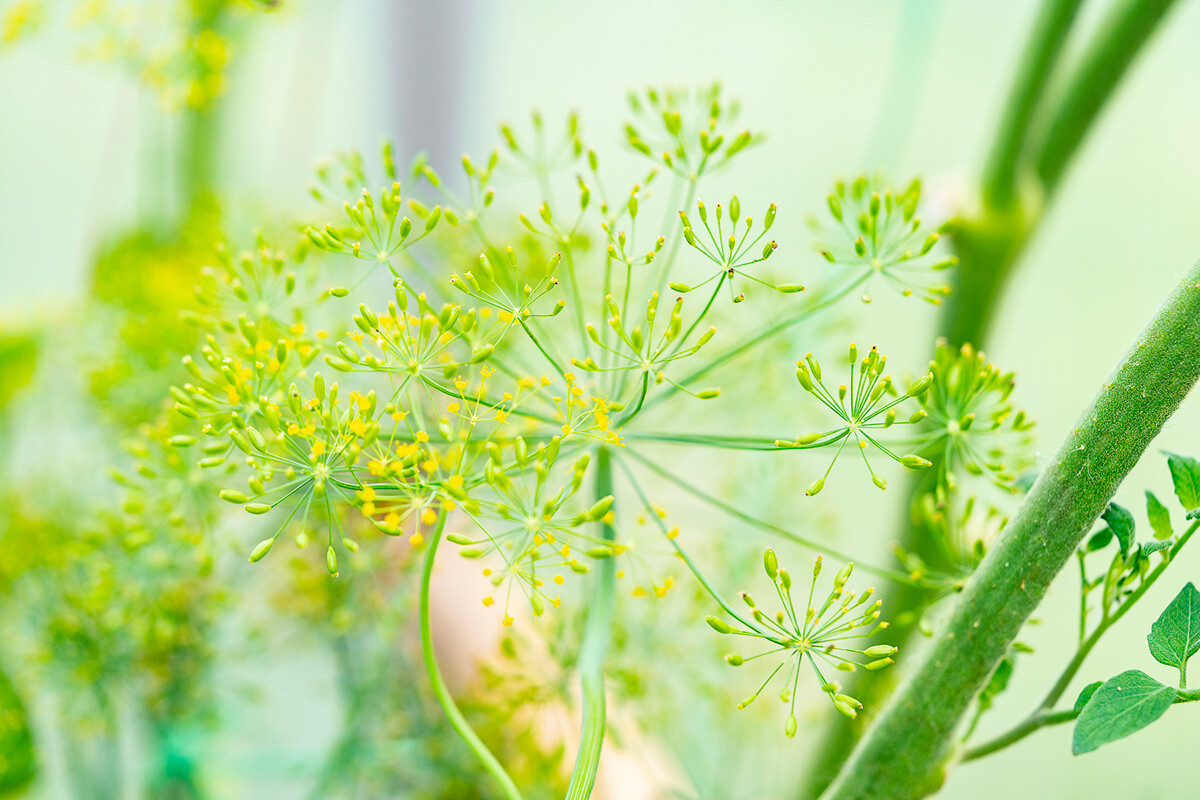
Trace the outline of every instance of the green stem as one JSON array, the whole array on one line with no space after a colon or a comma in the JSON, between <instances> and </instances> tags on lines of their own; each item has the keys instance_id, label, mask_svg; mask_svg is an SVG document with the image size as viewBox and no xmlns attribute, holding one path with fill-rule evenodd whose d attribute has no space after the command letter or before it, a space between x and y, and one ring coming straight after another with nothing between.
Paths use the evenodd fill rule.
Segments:
<instances>
[{"instance_id":1,"label":"green stem","mask_svg":"<svg viewBox=\"0 0 1200 800\"><path fill-rule=\"evenodd\" d=\"M1042 711L1032 716L1002 735L979 746L965 752L959 761L966 762L985 757L1014 744L1034 732L1042 728L1074 721L1080 714L1083 709L1072 709L1056 712ZM1193 690L1179 689L1172 704L1177 704L1200 701L1200 692Z\"/></svg>"},{"instance_id":2,"label":"green stem","mask_svg":"<svg viewBox=\"0 0 1200 800\"><path fill-rule=\"evenodd\" d=\"M1121 0L1111 11L1085 52L1045 130L1036 164L1036 170L1047 195L1054 192L1074 155L1117 85L1176 0Z\"/></svg>"},{"instance_id":3,"label":"green stem","mask_svg":"<svg viewBox=\"0 0 1200 800\"><path fill-rule=\"evenodd\" d=\"M581 740L565 800L588 800L593 789L606 730L606 707L604 666L610 637L615 585L615 567L612 559L603 559L597 567L583 635L578 668L582 695L582 713ZM611 457L608 448L602 447L597 451L595 467L595 497L599 499L613 494L613 479ZM615 539L615 529L605 522L602 526L603 538L610 541Z\"/></svg>"},{"instance_id":4,"label":"green stem","mask_svg":"<svg viewBox=\"0 0 1200 800\"><path fill-rule=\"evenodd\" d=\"M954 347L966 343L984 347L1007 283L1054 197L1057 180L1043 187L1042 198L1022 195L1019 191L1021 143L1025 143L1026 157L1036 161L1038 149L1029 139L1029 128L1038 128L1043 117L1063 120L1054 145L1064 165L1078 147L1097 114L1064 113L1071 96L1083 94L1082 76L1071 81L1075 89L1057 110L1038 105L1035 99L1046 93L1072 12L1066 0L1045 0L1009 93L1008 103L992 144L982 180L983 212L960 221L952 236L959 259L954 290L944 306L940 332ZM1089 55L1085 62L1109 65L1106 79L1091 98L1097 111L1148 38L1148 34L1125 41L1111 35L1097 38L1093 48L1105 48L1107 57ZM934 593L911 584L887 590L883 599L898 617L888 634L899 647L913 634L922 609L934 598ZM839 727L821 749L808 796L818 795L848 754L862 730L850 724ZM941 558L924 533L910 522L908 513L897 540L903 548L929 561ZM857 696L870 708L892 689L889 680L871 680ZM915 479L910 494L915 499L932 488L924 478ZM1044 153L1051 139L1043 136L1040 152ZM1068 119L1076 134L1066 137ZM1124 2L1123 10L1137 3Z\"/></svg>"},{"instance_id":5,"label":"green stem","mask_svg":"<svg viewBox=\"0 0 1200 800\"><path fill-rule=\"evenodd\" d=\"M1082 639L1074 655L1040 704L1028 718L1011 729L982 744L967 750L960 760L967 761L979 758L1004 748L1046 725L1054 722L1038 722L1042 718L1055 716L1049 710L1056 705L1068 688L1089 654L1100 639L1154 584L1172 562L1186 543L1200 526L1199 522L1192 524L1168 551L1167 556L1118 607L1111 615L1104 616L1092 634ZM1181 687L1187 686L1184 672L1181 678Z\"/></svg>"},{"instance_id":6,"label":"green stem","mask_svg":"<svg viewBox=\"0 0 1200 800\"><path fill-rule=\"evenodd\" d=\"M467 721L452 697L439 668L433 641L430 607L430 585L437 548L441 540L446 520L446 514L443 510L430 537L424 560L420 586L419 605L420 634L423 658L433 693L451 725L472 751L483 767L499 786L506 800L524 800L521 792L495 756L482 741Z\"/></svg>"},{"instance_id":7,"label":"green stem","mask_svg":"<svg viewBox=\"0 0 1200 800\"><path fill-rule=\"evenodd\" d=\"M922 797L941 786L956 727L1046 591L1138 459L1200 377L1200 262L1196 263L1160 309L1108 379L963 590L941 632L924 653L823 797L829 800L884 797L900 799Z\"/></svg>"},{"instance_id":8,"label":"green stem","mask_svg":"<svg viewBox=\"0 0 1200 800\"><path fill-rule=\"evenodd\" d=\"M985 204L991 208L1009 208L1017 197L1019 164L1034 114L1083 0L1048 0L1041 7L1022 56L983 171L981 193Z\"/></svg>"},{"instance_id":9,"label":"green stem","mask_svg":"<svg viewBox=\"0 0 1200 800\"><path fill-rule=\"evenodd\" d=\"M965 762L984 757L1014 744L1034 732L1044 727L1060 724L1072 721L1078 717L1080 710L1073 710L1054 712L1047 712L1041 711L1028 718L1002 735L967 751L960 760Z\"/></svg>"}]
</instances>

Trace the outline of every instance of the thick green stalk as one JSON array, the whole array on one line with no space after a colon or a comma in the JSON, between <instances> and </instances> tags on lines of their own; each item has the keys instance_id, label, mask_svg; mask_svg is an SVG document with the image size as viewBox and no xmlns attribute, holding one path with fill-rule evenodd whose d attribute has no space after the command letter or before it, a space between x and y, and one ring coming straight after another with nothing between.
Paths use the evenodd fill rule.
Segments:
<instances>
[{"instance_id":1,"label":"thick green stalk","mask_svg":"<svg viewBox=\"0 0 1200 800\"><path fill-rule=\"evenodd\" d=\"M424 560L420 586L419 609L420 634L423 658L433 693L451 725L469 747L484 768L500 787L506 800L524 800L516 785L495 756L482 741L467 721L455 702L440 671L433 642L430 597L430 587L436 552L444 530L446 515L444 511L439 517L437 524L430 536Z\"/></svg>"},{"instance_id":2,"label":"thick green stalk","mask_svg":"<svg viewBox=\"0 0 1200 800\"><path fill-rule=\"evenodd\" d=\"M615 567L612 559L603 559L597 567L583 637L578 667L582 694L582 715L581 740L566 798L570 800L588 800L594 786L606 728L606 707L604 666L610 638L615 586ZM611 455L607 448L601 447L596 453L595 494L597 499L611 495L613 488ZM603 535L606 540L615 540L615 532L611 525L603 523Z\"/></svg>"},{"instance_id":3,"label":"thick green stalk","mask_svg":"<svg viewBox=\"0 0 1200 800\"><path fill-rule=\"evenodd\" d=\"M1067 167L1113 91L1176 0L1122 0L1111 11L1085 52L1046 128L1035 167L1046 194L1052 194L1057 187Z\"/></svg>"},{"instance_id":4,"label":"thick green stalk","mask_svg":"<svg viewBox=\"0 0 1200 800\"><path fill-rule=\"evenodd\" d=\"M1009 208L1017 198L1018 170L1033 117L1074 20L1083 0L1047 0L1040 10L1022 56L983 172L981 192L985 205L990 208Z\"/></svg>"},{"instance_id":5,"label":"thick green stalk","mask_svg":"<svg viewBox=\"0 0 1200 800\"><path fill-rule=\"evenodd\" d=\"M888 797L900 800L925 796L941 786L959 722L1054 579L1148 445L1200 377L1200 266L1197 262L1139 336L1030 491L1024 503L967 584L941 631L909 674L823 797L827 800Z\"/></svg>"}]
</instances>

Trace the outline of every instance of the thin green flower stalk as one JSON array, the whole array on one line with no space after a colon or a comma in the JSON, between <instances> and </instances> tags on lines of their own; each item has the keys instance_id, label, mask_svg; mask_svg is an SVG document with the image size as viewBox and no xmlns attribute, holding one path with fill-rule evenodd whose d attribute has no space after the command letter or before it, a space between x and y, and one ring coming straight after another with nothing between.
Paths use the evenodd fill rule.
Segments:
<instances>
[{"instance_id":1,"label":"thin green flower stalk","mask_svg":"<svg viewBox=\"0 0 1200 800\"><path fill-rule=\"evenodd\" d=\"M708 210L702 201L697 204L697 210L708 241L696 236L691 220L685 211L680 212L684 238L688 245L703 255L718 267L717 271L700 283L693 285L676 282L668 284L673 291L687 293L716 281L709 304L714 301L722 286L728 282L730 298L735 304L745 301L745 292L734 293L734 277L740 277L786 294L803 291L805 287L798 284L775 284L746 273L746 268L767 261L779 245L773 240L769 240L759 248L759 244L773 225L778 210L774 202L765 210L761 231L751 240L750 235L754 229L754 221L749 215L742 220L740 202L736 195L730 199L724 223L722 204L715 205L713 225L709 225ZM738 233L738 225L744 225L744 230ZM728 224L728 236L725 229L723 224Z\"/></svg>"},{"instance_id":2,"label":"thin green flower stalk","mask_svg":"<svg viewBox=\"0 0 1200 800\"><path fill-rule=\"evenodd\" d=\"M958 257L933 254L941 235L953 229L953 220L932 231L922 228L922 221L917 215L921 191L920 181L914 179L904 191L889 188L883 179L860 176L849 185L839 179L827 200L828 211L837 227L821 234L825 241L817 248L826 261L859 274L858 281L867 288L877 276L905 297L915 295L937 306L950 292L949 285L937 282L935 275L958 264ZM873 297L865 291L861 296L862 303L870 303Z\"/></svg>"},{"instance_id":3,"label":"thin green flower stalk","mask_svg":"<svg viewBox=\"0 0 1200 800\"><path fill-rule=\"evenodd\" d=\"M565 573L583 574L591 570L586 561L607 559L619 554L621 546L601 536L589 534L586 524L605 521L613 504L612 496L604 497L582 511L571 513L566 506L582 488L590 457L585 453L575 461L569 483L556 487L548 482L557 442L540 446L531 453L520 436L512 443L515 481L507 474L500 446L494 443L488 445L489 465L484 475L499 500L467 501L462 508L477 530L471 535L456 533L446 535L447 541L465 548L459 552L463 558L478 559L495 553L504 563L499 572L487 566L481 570L495 589L483 598L484 606L494 605L496 592L503 584L508 586L503 624L510 627L514 621L508 609L514 583L524 591L534 616L541 616L548 605L558 609L562 601L560 595L551 596L544 587L549 582L562 587Z\"/></svg>"},{"instance_id":4,"label":"thin green flower stalk","mask_svg":"<svg viewBox=\"0 0 1200 800\"><path fill-rule=\"evenodd\" d=\"M751 704L783 669L787 666L781 700L789 705L789 714L785 726L785 734L791 739L798 729L795 711L800 676L804 661L808 663L824 691L838 711L853 720L863 705L852 696L843 693L839 684L826 678L820 666L853 673L860 667L874 672L892 665L896 648L888 645L857 646L857 640L873 637L887 628L888 622L880 622L882 600L871 602L873 588L858 595L844 588L853 571L853 563L844 564L835 577L830 591L823 602L814 603L815 591L823 560L817 556L806 602L799 613L794 605L791 576L779 563L774 551L768 547L763 556L764 568L775 589L782 609L771 616L762 611L746 592L739 593L750 612L750 619L734 613L734 625L713 615L705 620L718 633L757 639L770 648L748 657L733 652L725 657L729 665L737 667L754 660L782 656L781 661L757 690L738 705L739 710Z\"/></svg>"},{"instance_id":5,"label":"thin green flower stalk","mask_svg":"<svg viewBox=\"0 0 1200 800\"><path fill-rule=\"evenodd\" d=\"M999 488L1015 492L1015 479L1033 465L1031 430L1035 424L1023 410L1015 410L1009 398L1015 386L1015 373L1003 373L968 343L954 349L942 339L929 366L934 381L918 400L928 417L921 427L924 435L913 449L936 463L939 483L952 490L957 484L956 472L960 470L974 476L985 476Z\"/></svg>"},{"instance_id":6,"label":"thin green flower stalk","mask_svg":"<svg viewBox=\"0 0 1200 800\"><path fill-rule=\"evenodd\" d=\"M399 274L391 260L432 233L443 219L442 206L429 207L415 199L402 197L391 142L385 141L382 146L383 173L389 184L378 190L377 197L366 187L368 180L361 155L354 153L343 154L337 159L343 173L335 179L332 164L319 165L317 173L318 183L310 190L314 198L328 205L347 188L362 187L354 203L347 201L342 204L345 220L337 225L329 223L320 227L310 226L305 231L310 242L320 250L386 264L397 278ZM458 221L452 211L444 220L451 225L456 225ZM405 214L405 204L417 222Z\"/></svg>"},{"instance_id":7,"label":"thin green flower stalk","mask_svg":"<svg viewBox=\"0 0 1200 800\"><path fill-rule=\"evenodd\" d=\"M571 165L580 157L584 148L580 136L579 116L574 112L567 114L562 130L557 137L548 131L542 114L536 110L531 113L529 135L518 134L510 124L500 125L500 132L510 158L515 162L513 171L533 175L541 181L553 173Z\"/></svg>"},{"instance_id":8,"label":"thin green flower stalk","mask_svg":"<svg viewBox=\"0 0 1200 800\"><path fill-rule=\"evenodd\" d=\"M248 324L266 337L304 337L304 317L321 298L330 296L328 289L322 294L313 285L315 277L309 263L291 264L285 255L260 238L254 251L234 255L224 248L219 251L220 259L217 265L204 267L201 271L201 284L195 289L200 312L186 312L185 318L203 329L220 328L232 334L238 324Z\"/></svg>"},{"instance_id":9,"label":"thin green flower stalk","mask_svg":"<svg viewBox=\"0 0 1200 800\"><path fill-rule=\"evenodd\" d=\"M720 84L714 84L709 88L693 92L671 89L664 90L650 89L643 93L631 93L627 98L636 118L625 126L626 139L631 148L642 155L660 162L682 179L694 183L701 175L716 171L728 165L734 156L757 141L759 137L747 130L736 132L727 126L735 122L740 110L740 103L723 101Z\"/></svg>"},{"instance_id":10,"label":"thin green flower stalk","mask_svg":"<svg viewBox=\"0 0 1200 800\"><path fill-rule=\"evenodd\" d=\"M879 489L887 489L886 480L875 472L867 457L867 448L873 448L908 469L925 469L932 463L916 454L898 455L879 439L878 432L898 425L916 425L926 417L923 410L916 411L906 420L898 420L897 407L906 401L921 396L932 384L932 375L926 375L913 382L903 394L898 393L891 377L885 374L886 358L874 346L860 361L856 344L850 344L848 384L839 385L836 397L823 383L820 362L810 353L797 363L796 377L803 389L813 395L844 424L822 432L807 434L792 440L776 440L776 447L787 449L813 449L836 445L835 453L824 475L812 483L806 491L807 497L819 493L842 452L850 441L855 444L874 483Z\"/></svg>"}]
</instances>

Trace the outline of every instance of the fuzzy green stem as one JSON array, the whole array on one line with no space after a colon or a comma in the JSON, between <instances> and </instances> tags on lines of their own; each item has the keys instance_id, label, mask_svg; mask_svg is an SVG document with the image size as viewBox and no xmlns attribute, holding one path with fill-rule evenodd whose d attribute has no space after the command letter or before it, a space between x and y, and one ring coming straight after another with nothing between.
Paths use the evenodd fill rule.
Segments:
<instances>
[{"instance_id":1,"label":"fuzzy green stem","mask_svg":"<svg viewBox=\"0 0 1200 800\"><path fill-rule=\"evenodd\" d=\"M615 585L615 566L612 559L604 559L597 565L583 636L578 667L582 694L582 714L581 741L565 800L586 800L590 797L595 781L606 729L606 707L604 666L611 632ZM595 466L595 495L598 499L613 495L613 479L611 457L608 448L602 447L597 451ZM602 526L603 538L610 541L615 540L615 529L605 522Z\"/></svg>"},{"instance_id":2,"label":"fuzzy green stem","mask_svg":"<svg viewBox=\"0 0 1200 800\"><path fill-rule=\"evenodd\" d=\"M445 526L446 516L444 510L439 516L436 526L430 536L424 560L420 586L419 607L420 634L423 658L433 693L451 725L472 751L483 767L499 786L506 800L524 800L521 792L495 756L482 741L467 721L452 697L439 668L433 642L430 603L430 586L436 553Z\"/></svg>"},{"instance_id":3,"label":"fuzzy green stem","mask_svg":"<svg viewBox=\"0 0 1200 800\"><path fill-rule=\"evenodd\" d=\"M925 796L941 786L956 727L1050 585L1138 459L1200 377L1200 266L1198 262L1165 302L1108 379L964 589L942 629L866 735L823 797L827 800L886 797L901 800Z\"/></svg>"}]
</instances>

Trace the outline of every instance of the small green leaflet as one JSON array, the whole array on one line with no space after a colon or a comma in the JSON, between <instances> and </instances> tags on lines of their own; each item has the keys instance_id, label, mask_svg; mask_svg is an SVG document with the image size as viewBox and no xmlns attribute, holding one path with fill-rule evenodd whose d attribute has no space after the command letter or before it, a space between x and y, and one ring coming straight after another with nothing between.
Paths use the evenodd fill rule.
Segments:
<instances>
[{"instance_id":1,"label":"small green leaflet","mask_svg":"<svg viewBox=\"0 0 1200 800\"><path fill-rule=\"evenodd\" d=\"M1139 670L1128 670L1109 680L1097 689L1084 706L1076 722L1071 751L1076 755L1090 752L1105 744L1127 736L1156 721L1176 701L1177 689L1162 684Z\"/></svg>"},{"instance_id":2,"label":"small green leaflet","mask_svg":"<svg viewBox=\"0 0 1200 800\"><path fill-rule=\"evenodd\" d=\"M1073 706L1073 710L1079 711L1084 707L1099 688L1103 685L1103 681L1096 681L1084 687Z\"/></svg>"},{"instance_id":3,"label":"small green leaflet","mask_svg":"<svg viewBox=\"0 0 1200 800\"><path fill-rule=\"evenodd\" d=\"M1190 581L1183 588L1152 625L1147 640L1151 654L1160 663L1182 670L1190 658L1200 650L1200 593Z\"/></svg>"},{"instance_id":4,"label":"small green leaflet","mask_svg":"<svg viewBox=\"0 0 1200 800\"><path fill-rule=\"evenodd\" d=\"M1092 536L1087 545L1089 551L1099 550L1106 546L1115 534L1122 554L1127 553L1134 540L1134 519L1132 513L1117 503L1109 503L1102 515L1102 519L1108 524L1106 528L1102 529Z\"/></svg>"},{"instance_id":5,"label":"small green leaflet","mask_svg":"<svg viewBox=\"0 0 1200 800\"><path fill-rule=\"evenodd\" d=\"M1181 503L1189 512L1200 507L1200 461L1189 457L1168 453L1168 464L1173 481L1176 494Z\"/></svg>"},{"instance_id":6,"label":"small green leaflet","mask_svg":"<svg viewBox=\"0 0 1200 800\"><path fill-rule=\"evenodd\" d=\"M1151 491L1146 490L1147 513L1151 527L1156 538L1160 540L1167 539L1173 535L1173 531L1168 510Z\"/></svg>"}]
</instances>

